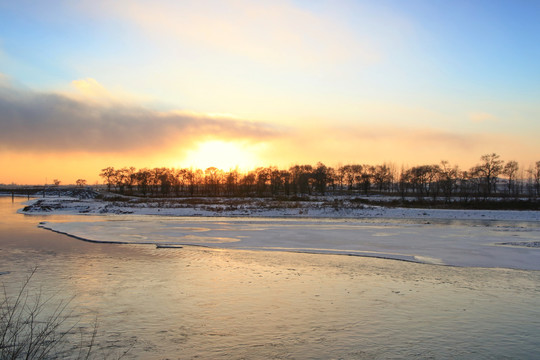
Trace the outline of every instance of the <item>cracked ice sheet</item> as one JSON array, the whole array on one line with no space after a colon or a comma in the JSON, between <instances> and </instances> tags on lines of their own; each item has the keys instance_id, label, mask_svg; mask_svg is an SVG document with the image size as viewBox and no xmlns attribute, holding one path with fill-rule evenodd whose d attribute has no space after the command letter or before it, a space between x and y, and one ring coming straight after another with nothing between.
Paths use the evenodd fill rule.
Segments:
<instances>
[{"instance_id":1,"label":"cracked ice sheet","mask_svg":"<svg viewBox=\"0 0 540 360\"><path fill-rule=\"evenodd\" d=\"M194 245L233 249L289 251L368 256L435 264L472 267L498 267L531 270L540 270L540 249L497 245L508 241L531 242L540 241L540 225L534 222L528 223L496 222L483 223L471 222L460 222L456 224L440 223L426 223L396 220L380 221L342 219L323 219L227 218L192 218L141 216L108 217L102 221L55 222L43 222L41 227L85 240L100 242L167 245Z\"/></svg>"}]
</instances>

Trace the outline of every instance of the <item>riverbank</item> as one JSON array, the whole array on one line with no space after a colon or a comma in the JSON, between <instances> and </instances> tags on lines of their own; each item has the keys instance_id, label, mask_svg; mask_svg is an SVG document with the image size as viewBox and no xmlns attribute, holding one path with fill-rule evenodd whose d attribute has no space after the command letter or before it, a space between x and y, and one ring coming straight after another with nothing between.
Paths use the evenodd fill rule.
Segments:
<instances>
[{"instance_id":1,"label":"riverbank","mask_svg":"<svg viewBox=\"0 0 540 360\"><path fill-rule=\"evenodd\" d=\"M130 214L143 215L225 217L272 217L295 218L341 218L420 219L427 221L431 219L464 220L500 220L523 221L540 221L540 211L530 210L485 210L396 207L385 205L385 200L381 199L377 205L367 205L353 199L332 197L286 200L270 198L221 198L217 197L207 198L144 198L120 196L108 194L97 196L70 196L60 193L56 196L36 198L27 202L20 213L31 214Z\"/></svg>"}]
</instances>

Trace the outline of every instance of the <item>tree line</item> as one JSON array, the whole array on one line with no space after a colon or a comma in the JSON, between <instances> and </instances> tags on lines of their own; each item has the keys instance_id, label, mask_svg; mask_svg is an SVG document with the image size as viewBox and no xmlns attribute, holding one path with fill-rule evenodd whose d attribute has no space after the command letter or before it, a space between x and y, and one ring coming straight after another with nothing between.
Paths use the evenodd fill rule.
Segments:
<instances>
[{"instance_id":1,"label":"tree line","mask_svg":"<svg viewBox=\"0 0 540 360\"><path fill-rule=\"evenodd\" d=\"M479 163L468 170L462 170L456 165L452 165L447 161L442 161L438 164L422 165L407 168L403 166L399 169L394 165L385 163L380 165L352 164L333 167L327 166L320 162L315 165L295 165L285 169L280 169L274 166L257 168L241 174L237 169L224 171L215 167L210 167L206 169L144 168L125 167L120 169L109 167L102 169L100 174L108 190L128 195L149 196L228 196L248 197L359 194L390 194L396 196L441 199L449 200L456 197L462 200L498 197L522 197L537 198L540 194L540 160L527 169L522 169L516 161L503 161L497 153L482 155Z\"/></svg>"}]
</instances>

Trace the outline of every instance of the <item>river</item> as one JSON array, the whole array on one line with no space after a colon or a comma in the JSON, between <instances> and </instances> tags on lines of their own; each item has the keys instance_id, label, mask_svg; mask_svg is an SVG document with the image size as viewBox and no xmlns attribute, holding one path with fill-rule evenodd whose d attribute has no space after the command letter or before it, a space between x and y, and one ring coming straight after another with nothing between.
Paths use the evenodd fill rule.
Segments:
<instances>
[{"instance_id":1,"label":"river","mask_svg":"<svg viewBox=\"0 0 540 360\"><path fill-rule=\"evenodd\" d=\"M337 255L207 248L188 246L178 249L157 249L154 245L112 244L89 243L38 228L40 221L78 221L80 216L31 216L15 214L23 199L0 198L0 279L9 294L14 294L31 269L38 267L31 283L31 289L62 299L73 298L69 306L84 332L96 318L99 324L94 352L114 357L128 349L126 359L242 359L395 359L399 358L468 359L540 358L540 271L496 268L453 267L382 259Z\"/></svg>"}]
</instances>

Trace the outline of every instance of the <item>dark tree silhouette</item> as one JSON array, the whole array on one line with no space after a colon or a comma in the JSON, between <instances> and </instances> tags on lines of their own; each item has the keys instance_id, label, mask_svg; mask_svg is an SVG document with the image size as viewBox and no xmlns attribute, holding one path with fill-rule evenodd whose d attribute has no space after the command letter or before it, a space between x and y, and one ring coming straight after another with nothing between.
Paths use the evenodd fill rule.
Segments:
<instances>
[{"instance_id":1,"label":"dark tree silhouette","mask_svg":"<svg viewBox=\"0 0 540 360\"><path fill-rule=\"evenodd\" d=\"M402 167L400 172L396 172L394 165L385 163L376 165L362 164L346 164L335 169L319 162L314 166L307 164L291 166L287 171L274 166L262 167L243 173L235 169L226 172L215 167L210 167L205 170L195 169L153 168L153 169L126 167L117 170L113 167L103 168L99 174L108 190L138 196L180 197L185 196L249 196L270 197L304 195L342 195L399 194L404 202L408 196L414 196L423 201L429 198L434 202L444 200L449 204L457 197L464 202L484 200L497 192L497 184L503 174L508 181L506 190L498 196L514 196L516 201L521 194L531 198L540 195L540 160L528 170L528 180L518 174L519 166L516 161L509 161L505 166L499 155L494 153L481 156L482 162L467 171L460 171L457 165L452 166L445 160L436 165L420 165L409 168ZM83 186L86 182L79 178L76 185Z\"/></svg>"},{"instance_id":2,"label":"dark tree silhouette","mask_svg":"<svg viewBox=\"0 0 540 360\"><path fill-rule=\"evenodd\" d=\"M499 175L502 172L503 168L504 161L500 160L500 156L495 153L482 155L481 158L482 163L476 166L473 171L480 179L481 184L484 186L485 191L485 195L488 196L496 192L496 182Z\"/></svg>"},{"instance_id":3,"label":"dark tree silhouette","mask_svg":"<svg viewBox=\"0 0 540 360\"><path fill-rule=\"evenodd\" d=\"M507 176L508 180L507 189L508 187L508 193L510 194L514 194L515 192L515 180L519 167L518 163L515 161L508 161L505 165L503 169L503 174Z\"/></svg>"},{"instance_id":4,"label":"dark tree silhouette","mask_svg":"<svg viewBox=\"0 0 540 360\"><path fill-rule=\"evenodd\" d=\"M116 174L114 167L109 167L102 169L100 174L98 175L103 178L104 178L105 183L107 184L108 190L109 191L111 191L111 187L114 183L114 181Z\"/></svg>"}]
</instances>

